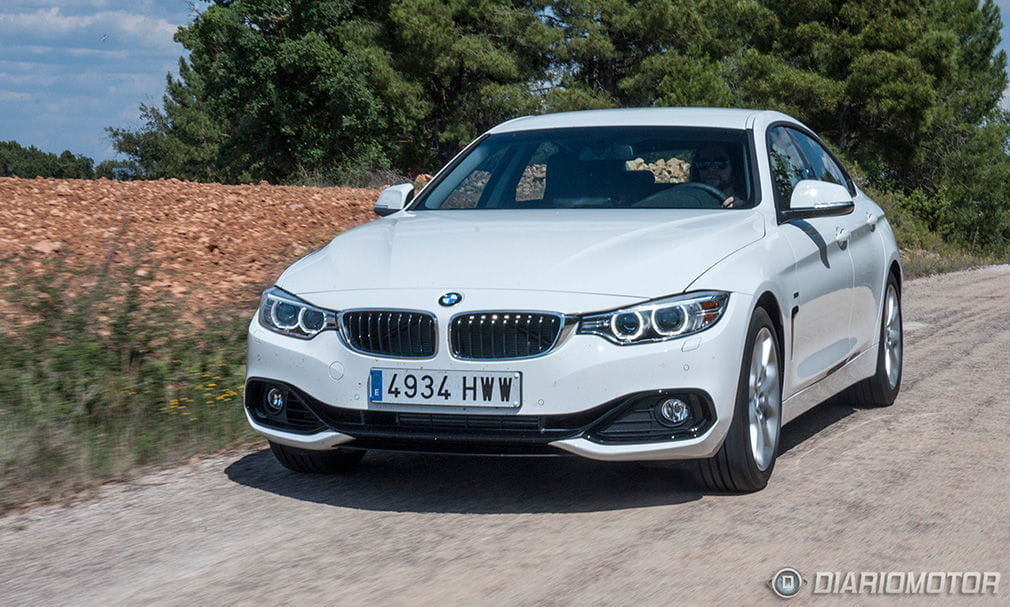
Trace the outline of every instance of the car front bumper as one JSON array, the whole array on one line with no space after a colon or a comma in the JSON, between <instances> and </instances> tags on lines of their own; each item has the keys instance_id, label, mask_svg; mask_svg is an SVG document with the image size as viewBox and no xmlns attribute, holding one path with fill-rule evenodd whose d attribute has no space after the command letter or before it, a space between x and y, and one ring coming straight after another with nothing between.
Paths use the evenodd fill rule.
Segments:
<instances>
[{"instance_id":1,"label":"car front bumper","mask_svg":"<svg viewBox=\"0 0 1010 607\"><path fill-rule=\"evenodd\" d=\"M300 340L267 331L254 318L249 330L247 380L247 418L254 429L273 442L306 449L356 448L508 455L573 454L598 460L617 461L691 459L711 457L721 445L733 416L745 335L753 302L748 295L732 294L724 316L714 327L695 335L659 343L619 346L597 336L572 334L545 355L527 359L470 361L454 359L443 346L429 359L395 359L352 352L334 331L323 332L311 340ZM462 370L475 373L508 371L522 374L522 401L517 408L460 407L376 404L369 401L369 376L372 368L411 370ZM644 407L647 399L682 394L698 395L710 422L678 437L614 440L601 435L600 428L629 407ZM304 418L320 422L282 428L257 412L250 399L259 398L256 387L273 383L293 392L308 411Z\"/></svg>"}]
</instances>

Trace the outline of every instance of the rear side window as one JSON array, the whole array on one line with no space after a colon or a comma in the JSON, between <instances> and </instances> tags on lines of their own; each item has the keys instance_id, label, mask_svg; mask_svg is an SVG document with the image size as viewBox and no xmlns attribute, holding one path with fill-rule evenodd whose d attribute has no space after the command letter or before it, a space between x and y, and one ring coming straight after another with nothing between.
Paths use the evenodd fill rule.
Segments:
<instances>
[{"instance_id":1,"label":"rear side window","mask_svg":"<svg viewBox=\"0 0 1010 607\"><path fill-rule=\"evenodd\" d=\"M790 129L791 133L805 156L812 171L814 179L841 185L852 191L851 183L843 169L838 165L827 150L818 142L801 131Z\"/></svg>"}]
</instances>

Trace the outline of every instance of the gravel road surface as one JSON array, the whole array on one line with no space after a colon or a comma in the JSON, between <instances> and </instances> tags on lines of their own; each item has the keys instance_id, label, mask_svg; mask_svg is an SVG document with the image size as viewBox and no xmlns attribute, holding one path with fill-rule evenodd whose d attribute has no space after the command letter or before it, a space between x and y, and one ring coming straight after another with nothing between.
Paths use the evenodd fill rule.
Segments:
<instances>
[{"instance_id":1,"label":"gravel road surface","mask_svg":"<svg viewBox=\"0 0 1010 607\"><path fill-rule=\"evenodd\" d=\"M1010 265L909 281L905 290L906 363L902 393L890 409L855 409L842 403L824 404L783 429L783 451L770 486L760 493L742 496L698 493L680 471L570 459L513 459L369 454L355 474L334 477L299 476L282 469L265 450L208 459L103 488L97 500L73 507L44 506L0 519L0 604L5 605L568 605L779 604L766 583L781 567L795 567L811 582L815 571L988 571L1010 576L1010 420ZM961 598L950 594L918 596L814 596L812 582L790 604L946 605ZM973 604L1010 604L1010 579L1001 579L999 596L974 597Z\"/></svg>"}]
</instances>

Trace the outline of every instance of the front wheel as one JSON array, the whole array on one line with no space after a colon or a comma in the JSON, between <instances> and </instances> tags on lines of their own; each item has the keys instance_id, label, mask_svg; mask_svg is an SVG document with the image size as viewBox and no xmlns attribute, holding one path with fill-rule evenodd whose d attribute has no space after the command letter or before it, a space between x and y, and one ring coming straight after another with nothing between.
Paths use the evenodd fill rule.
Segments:
<instances>
[{"instance_id":1,"label":"front wheel","mask_svg":"<svg viewBox=\"0 0 1010 607\"><path fill-rule=\"evenodd\" d=\"M715 491L748 492L760 490L766 486L773 470L778 450L781 427L781 360L775 327L765 309L757 308L752 317L746 339L733 419L728 433L716 456L697 462L697 473L703 485Z\"/></svg>"}]
</instances>

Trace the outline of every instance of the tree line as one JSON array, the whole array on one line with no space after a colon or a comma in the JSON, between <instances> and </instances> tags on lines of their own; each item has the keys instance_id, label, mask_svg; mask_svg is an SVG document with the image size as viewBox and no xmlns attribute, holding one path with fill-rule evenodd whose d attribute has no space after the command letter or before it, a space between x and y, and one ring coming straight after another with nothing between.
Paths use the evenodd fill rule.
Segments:
<instances>
[{"instance_id":1,"label":"tree line","mask_svg":"<svg viewBox=\"0 0 1010 607\"><path fill-rule=\"evenodd\" d=\"M25 147L14 141L0 142L0 176L9 177L14 176L26 178L42 177L53 178L67 178L90 179L95 177L95 168L93 159L82 155L75 155L67 149L58 155L45 152L34 146Z\"/></svg>"},{"instance_id":2,"label":"tree line","mask_svg":"<svg viewBox=\"0 0 1010 607\"><path fill-rule=\"evenodd\" d=\"M650 106L717 106L779 109L802 120L823 136L872 186L893 191L935 230L971 236L972 243L1005 242L1010 194L1010 120L999 104L1007 84L1006 55L999 50L1001 18L994 0L811 0L560 0L216 0L174 36L190 53L180 60L177 77L169 73L161 106L141 105L143 124L139 129L108 128L116 150L125 154L141 176L236 182L267 180L280 183L316 178L342 183L365 171L386 168L409 172L435 169L469 141L495 123L525 114L592 108Z\"/></svg>"},{"instance_id":3,"label":"tree line","mask_svg":"<svg viewBox=\"0 0 1010 607\"><path fill-rule=\"evenodd\" d=\"M26 147L14 141L0 141L0 177L17 177L29 179L38 177L58 179L90 179L101 178L123 180L136 179L141 173L141 169L133 161L123 160L106 160L96 164L92 158L65 150L59 154L45 152L34 146Z\"/></svg>"}]
</instances>

